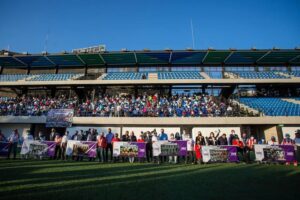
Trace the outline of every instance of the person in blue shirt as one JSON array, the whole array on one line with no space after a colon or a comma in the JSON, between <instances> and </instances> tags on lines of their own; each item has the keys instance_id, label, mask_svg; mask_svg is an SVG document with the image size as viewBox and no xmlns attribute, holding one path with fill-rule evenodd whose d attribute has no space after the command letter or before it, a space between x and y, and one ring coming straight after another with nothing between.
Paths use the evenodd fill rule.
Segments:
<instances>
[{"instance_id":1,"label":"person in blue shirt","mask_svg":"<svg viewBox=\"0 0 300 200\"><path fill-rule=\"evenodd\" d=\"M161 133L159 139L160 140L168 140L168 136L164 131L164 129L161 129Z\"/></svg>"},{"instance_id":2,"label":"person in blue shirt","mask_svg":"<svg viewBox=\"0 0 300 200\"><path fill-rule=\"evenodd\" d=\"M108 161L108 151L110 151L110 159L112 162L113 158L113 152L112 139L114 138L114 134L112 132L110 127L108 130L108 134L106 136L107 145L106 148L106 161Z\"/></svg>"}]
</instances>

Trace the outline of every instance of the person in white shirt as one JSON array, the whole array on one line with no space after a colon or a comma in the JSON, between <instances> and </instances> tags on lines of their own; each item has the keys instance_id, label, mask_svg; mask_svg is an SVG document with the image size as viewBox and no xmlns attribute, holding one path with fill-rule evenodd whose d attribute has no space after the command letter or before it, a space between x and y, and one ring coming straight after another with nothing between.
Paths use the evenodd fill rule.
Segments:
<instances>
[{"instance_id":1,"label":"person in white shirt","mask_svg":"<svg viewBox=\"0 0 300 200\"><path fill-rule=\"evenodd\" d=\"M169 156L169 163L172 163L172 161L175 165L177 162L177 155L173 155L175 156ZM170 142L175 141L176 141L176 139L174 135L174 133L171 133L169 141L172 141Z\"/></svg>"},{"instance_id":2,"label":"person in white shirt","mask_svg":"<svg viewBox=\"0 0 300 200\"><path fill-rule=\"evenodd\" d=\"M61 156L62 160L66 160L67 156L66 158L66 150L67 144L69 137L69 131L66 131L62 138L61 145L60 143L61 152Z\"/></svg>"},{"instance_id":3,"label":"person in white shirt","mask_svg":"<svg viewBox=\"0 0 300 200\"><path fill-rule=\"evenodd\" d=\"M184 129L183 134L183 140L186 140L187 142L187 155L185 159L186 164L190 162L193 163L194 163L194 141L191 136L191 134L190 134L186 131Z\"/></svg>"},{"instance_id":4,"label":"person in white shirt","mask_svg":"<svg viewBox=\"0 0 300 200\"><path fill-rule=\"evenodd\" d=\"M300 146L300 130L297 130L295 133L295 139L294 140L296 145L299 146Z\"/></svg>"}]
</instances>

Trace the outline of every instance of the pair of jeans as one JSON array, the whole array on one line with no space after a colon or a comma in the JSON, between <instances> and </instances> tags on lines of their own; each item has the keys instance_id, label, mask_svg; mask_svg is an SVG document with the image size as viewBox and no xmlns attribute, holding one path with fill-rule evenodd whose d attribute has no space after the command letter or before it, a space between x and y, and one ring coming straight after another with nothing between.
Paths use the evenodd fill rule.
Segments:
<instances>
[{"instance_id":1,"label":"pair of jeans","mask_svg":"<svg viewBox=\"0 0 300 200\"><path fill-rule=\"evenodd\" d=\"M105 162L106 161L105 156L105 148L101 147L97 147L97 156L99 160L99 162Z\"/></svg>"}]
</instances>

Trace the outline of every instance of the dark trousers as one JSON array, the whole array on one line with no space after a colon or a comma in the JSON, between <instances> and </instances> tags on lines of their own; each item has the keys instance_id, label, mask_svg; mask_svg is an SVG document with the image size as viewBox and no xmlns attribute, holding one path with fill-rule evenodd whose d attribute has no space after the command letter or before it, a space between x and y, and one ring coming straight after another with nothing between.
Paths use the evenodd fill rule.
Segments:
<instances>
[{"instance_id":1,"label":"dark trousers","mask_svg":"<svg viewBox=\"0 0 300 200\"><path fill-rule=\"evenodd\" d=\"M194 161L194 152L192 151L188 151L187 154L185 161L187 163L191 162L192 164Z\"/></svg>"},{"instance_id":2,"label":"dark trousers","mask_svg":"<svg viewBox=\"0 0 300 200\"><path fill-rule=\"evenodd\" d=\"M153 157L153 151L152 144L151 143L147 143L146 146L146 152L147 162L151 162Z\"/></svg>"},{"instance_id":3,"label":"dark trousers","mask_svg":"<svg viewBox=\"0 0 300 200\"><path fill-rule=\"evenodd\" d=\"M64 160L66 159L66 143L64 146L64 143L61 147L61 151L60 149L61 153L61 159Z\"/></svg>"},{"instance_id":4,"label":"dark trousers","mask_svg":"<svg viewBox=\"0 0 300 200\"><path fill-rule=\"evenodd\" d=\"M13 156L14 160L16 158L17 150L17 143L11 143L9 146L7 158L10 158L10 155L13 150L13 154L14 158Z\"/></svg>"},{"instance_id":5,"label":"dark trousers","mask_svg":"<svg viewBox=\"0 0 300 200\"><path fill-rule=\"evenodd\" d=\"M108 161L108 151L110 151L110 159L112 162L113 158L113 150L112 143L108 143L106 149L106 161Z\"/></svg>"},{"instance_id":6,"label":"dark trousers","mask_svg":"<svg viewBox=\"0 0 300 200\"><path fill-rule=\"evenodd\" d=\"M106 161L105 156L106 149L101 147L98 147L97 150L97 156L99 160L99 162L105 162Z\"/></svg>"},{"instance_id":7,"label":"dark trousers","mask_svg":"<svg viewBox=\"0 0 300 200\"><path fill-rule=\"evenodd\" d=\"M61 156L61 148L59 144L57 144L55 148L55 152L54 159L59 159Z\"/></svg>"}]
</instances>

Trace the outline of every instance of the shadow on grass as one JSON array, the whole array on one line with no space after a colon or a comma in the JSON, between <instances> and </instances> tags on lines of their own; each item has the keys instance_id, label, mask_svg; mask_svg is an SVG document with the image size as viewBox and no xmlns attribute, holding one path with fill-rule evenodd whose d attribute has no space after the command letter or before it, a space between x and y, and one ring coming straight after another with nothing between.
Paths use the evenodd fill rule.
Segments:
<instances>
[{"instance_id":1,"label":"shadow on grass","mask_svg":"<svg viewBox=\"0 0 300 200\"><path fill-rule=\"evenodd\" d=\"M120 163L116 164L82 163L75 162L57 163L60 166L54 166L56 161L43 162L35 161L33 168L28 167L24 168L20 167L10 169L2 170L0 177L4 177L9 182L1 182L0 189L4 189L0 193L1 199L74 199L107 199L111 200L116 199L120 200L131 199L156 199L230 199L234 198L253 199L282 199L282 195L287 199L295 199L298 195L297 189L299 185L299 168L280 166L229 164L191 165L169 165L137 164ZM289 191L288 196L286 196L286 191ZM51 166L47 169L47 164ZM57 171L60 167L62 170ZM5 176L2 172L6 172ZM23 162L16 162L19 164Z\"/></svg>"}]
</instances>

